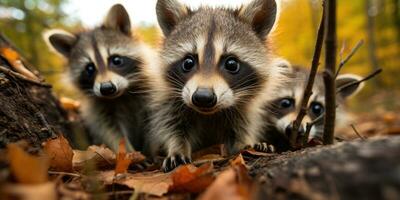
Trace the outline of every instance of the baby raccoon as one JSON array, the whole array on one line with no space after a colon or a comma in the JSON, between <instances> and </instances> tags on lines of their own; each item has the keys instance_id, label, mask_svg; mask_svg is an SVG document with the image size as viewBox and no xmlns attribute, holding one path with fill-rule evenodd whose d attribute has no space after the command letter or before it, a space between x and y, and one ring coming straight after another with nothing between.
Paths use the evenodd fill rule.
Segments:
<instances>
[{"instance_id":1,"label":"baby raccoon","mask_svg":"<svg viewBox=\"0 0 400 200\"><path fill-rule=\"evenodd\" d=\"M270 104L267 109L269 113L267 116L268 132L265 136L270 143L274 144L278 151L287 150L289 144L287 139L289 134L292 132L292 122L295 120L300 109L306 82L308 78L309 71L294 66L293 71L290 76L289 74L290 79L280 86L280 92ZM305 116L299 129L299 134L305 134L306 124L316 120L315 124L310 131L309 139L316 138L322 140L323 134L323 125L324 121L323 116L325 108L325 92L323 78L321 73L318 73L314 81L313 92L309 101L307 115ZM361 90L364 84L360 84L355 86L348 86L348 84L361 80L361 77L351 74L344 74L338 76L336 80L337 94L337 116L336 121L339 122L346 116L344 108L345 101L351 96L355 94ZM340 125L340 123L335 124Z\"/></svg>"},{"instance_id":2,"label":"baby raccoon","mask_svg":"<svg viewBox=\"0 0 400 200\"><path fill-rule=\"evenodd\" d=\"M122 5L116 4L109 11L102 25L93 29L74 34L58 30L51 30L44 34L46 40L49 46L68 60L69 67L68 77L83 95L81 113L94 138L100 142L105 144L114 150L117 150L119 141L123 136L127 141L127 150L142 149L143 141L143 132L145 113L145 104L148 87L146 75L157 58L149 47L132 34L130 20L127 12Z\"/></svg>"},{"instance_id":3,"label":"baby raccoon","mask_svg":"<svg viewBox=\"0 0 400 200\"><path fill-rule=\"evenodd\" d=\"M268 37L276 21L277 7L275 0L254 0L248 4L237 9L201 7L196 10L192 10L175 0L158 0L156 9L159 24L164 34L165 39L161 53L162 66L159 74L156 92L151 102L152 112L150 125L151 131L151 141L153 145L153 155L160 148L167 156L162 165L163 171L170 171L179 165L191 162L191 152L215 144L224 143L229 153L234 153L249 145L254 145L258 140L264 125L262 121L264 103L274 96L274 88L280 84L282 74L280 68L273 66L277 56L272 55Z\"/></svg>"}]
</instances>

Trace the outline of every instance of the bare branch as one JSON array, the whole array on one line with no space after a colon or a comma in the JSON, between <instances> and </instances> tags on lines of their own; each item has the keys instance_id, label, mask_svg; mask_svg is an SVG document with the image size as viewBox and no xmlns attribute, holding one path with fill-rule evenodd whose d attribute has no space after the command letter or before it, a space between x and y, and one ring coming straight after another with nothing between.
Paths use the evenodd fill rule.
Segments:
<instances>
[{"instance_id":1,"label":"bare branch","mask_svg":"<svg viewBox=\"0 0 400 200\"><path fill-rule=\"evenodd\" d=\"M303 140L303 146L307 144L310 132L312 128L315 124L321 120L322 120L325 115L325 113L324 113L319 116L320 117L315 118L312 122L306 124L306 128Z\"/></svg>"},{"instance_id":2,"label":"bare branch","mask_svg":"<svg viewBox=\"0 0 400 200\"><path fill-rule=\"evenodd\" d=\"M337 90L337 93L340 93L342 91L346 88L358 85L362 83L363 82L367 81L382 72L382 68L378 69L364 78L358 81L352 82L349 83L341 87Z\"/></svg>"},{"instance_id":3,"label":"bare branch","mask_svg":"<svg viewBox=\"0 0 400 200\"><path fill-rule=\"evenodd\" d=\"M21 74L15 72L3 66L0 66L0 72L2 72L9 75L10 76L15 77L13 78L18 78L22 80L33 84L39 86L49 88L53 87L52 86L48 84L44 83L28 78L25 76Z\"/></svg>"},{"instance_id":4,"label":"bare branch","mask_svg":"<svg viewBox=\"0 0 400 200\"><path fill-rule=\"evenodd\" d=\"M325 70L323 74L324 83L325 87L325 107L326 105L325 114L324 129L323 144L333 144L334 140L335 121L336 115L336 91L335 87L336 57L337 42L336 27L336 0L327 0L326 3L327 16L326 19L326 28L327 33L325 41L325 54L326 52L325 61Z\"/></svg>"},{"instance_id":5,"label":"bare branch","mask_svg":"<svg viewBox=\"0 0 400 200\"><path fill-rule=\"evenodd\" d=\"M353 124L351 124L351 126L353 130L360 139L365 140L366 138L361 135L357 130Z\"/></svg>"},{"instance_id":6,"label":"bare branch","mask_svg":"<svg viewBox=\"0 0 400 200\"><path fill-rule=\"evenodd\" d=\"M311 66L310 74L309 74L307 83L302 100L301 104L301 108L297 116L295 121L293 123L293 127L292 132L289 138L290 143L292 147L295 147L297 139L298 134L298 130L302 121L304 117L307 113L307 107L309 99L312 94L312 89L317 72L319 64L320 57L323 44L324 37L325 31L325 10L324 1L323 4L323 8L321 20L318 31L317 38L315 45L314 53Z\"/></svg>"},{"instance_id":7,"label":"bare branch","mask_svg":"<svg viewBox=\"0 0 400 200\"><path fill-rule=\"evenodd\" d=\"M364 40L361 40L357 42L356 47L355 45L348 56L347 54L347 57L343 60L341 59L338 69L336 73L335 78L337 78L340 73L340 72L345 64L349 61L358 50L364 43Z\"/></svg>"}]
</instances>

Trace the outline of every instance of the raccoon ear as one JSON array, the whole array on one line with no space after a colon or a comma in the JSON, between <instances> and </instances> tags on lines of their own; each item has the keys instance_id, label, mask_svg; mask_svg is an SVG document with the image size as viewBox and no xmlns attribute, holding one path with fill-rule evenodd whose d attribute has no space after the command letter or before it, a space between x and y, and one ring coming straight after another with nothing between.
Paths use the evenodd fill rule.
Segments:
<instances>
[{"instance_id":1,"label":"raccoon ear","mask_svg":"<svg viewBox=\"0 0 400 200\"><path fill-rule=\"evenodd\" d=\"M277 13L278 6L276 0L254 0L247 5L243 6L239 9L238 16L243 20L251 25L253 30L257 33L258 37L262 39L262 40L266 40L266 37L271 31L274 27L275 22L277 18Z\"/></svg>"},{"instance_id":2,"label":"raccoon ear","mask_svg":"<svg viewBox=\"0 0 400 200\"><path fill-rule=\"evenodd\" d=\"M168 36L172 31L178 22L183 18L189 15L190 11L188 7L182 4L176 0L159 0L157 1L156 10L158 22L165 36Z\"/></svg>"},{"instance_id":3,"label":"raccoon ear","mask_svg":"<svg viewBox=\"0 0 400 200\"><path fill-rule=\"evenodd\" d=\"M68 32L61 30L54 29L54 30L45 31L43 34L43 37L49 47L49 48L62 55L65 57L69 57L71 51L77 40L76 36Z\"/></svg>"},{"instance_id":4,"label":"raccoon ear","mask_svg":"<svg viewBox=\"0 0 400 200\"><path fill-rule=\"evenodd\" d=\"M356 94L357 93L364 87L364 83L361 83L356 85L348 86L350 84L354 82L356 82L362 79L360 76L352 74L342 74L344 75L339 75L336 80L336 87L339 92L338 96L339 95L344 99Z\"/></svg>"},{"instance_id":5,"label":"raccoon ear","mask_svg":"<svg viewBox=\"0 0 400 200\"><path fill-rule=\"evenodd\" d=\"M131 24L128 12L126 10L121 4L115 4L115 5L111 7L103 23L103 27L116 30L121 32L129 36L131 35Z\"/></svg>"}]
</instances>

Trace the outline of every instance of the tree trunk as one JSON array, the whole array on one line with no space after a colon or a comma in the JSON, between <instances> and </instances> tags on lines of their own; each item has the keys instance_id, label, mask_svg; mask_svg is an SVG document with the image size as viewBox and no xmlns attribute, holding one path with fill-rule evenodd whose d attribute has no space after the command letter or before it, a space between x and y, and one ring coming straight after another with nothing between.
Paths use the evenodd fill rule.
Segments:
<instances>
[{"instance_id":1,"label":"tree trunk","mask_svg":"<svg viewBox=\"0 0 400 200\"><path fill-rule=\"evenodd\" d=\"M33 83L20 78L10 73L0 71L0 148L4 148L9 143L18 141L23 139L26 140L34 146L39 146L45 140L49 138L55 137L60 134L70 135L70 131L67 118L65 113L61 107L59 101L53 96L51 88L42 86ZM0 55L0 66L4 69L13 71L12 67L7 59ZM0 48L5 47L12 48L12 45L0 33Z\"/></svg>"},{"instance_id":2,"label":"tree trunk","mask_svg":"<svg viewBox=\"0 0 400 200\"><path fill-rule=\"evenodd\" d=\"M370 139L363 141L345 142L330 146L322 146L305 149L295 152L286 153L272 157L261 158L254 163L250 171L252 175L260 182L259 195L263 199L347 199L351 200L356 199L400 199L400 136L393 137Z\"/></svg>"}]
</instances>

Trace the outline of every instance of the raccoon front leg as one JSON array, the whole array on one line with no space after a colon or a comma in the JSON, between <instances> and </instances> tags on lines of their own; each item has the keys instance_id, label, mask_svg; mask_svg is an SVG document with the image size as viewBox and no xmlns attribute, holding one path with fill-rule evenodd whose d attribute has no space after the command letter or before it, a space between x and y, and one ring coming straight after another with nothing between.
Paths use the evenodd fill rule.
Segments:
<instances>
[{"instance_id":1,"label":"raccoon front leg","mask_svg":"<svg viewBox=\"0 0 400 200\"><path fill-rule=\"evenodd\" d=\"M168 172L174 169L180 165L187 164L191 163L191 146L185 138L177 136L175 137L171 137L166 143L167 152L167 156L164 160L162 165L162 169L164 172Z\"/></svg>"}]
</instances>

